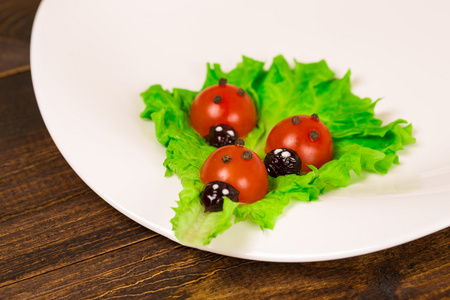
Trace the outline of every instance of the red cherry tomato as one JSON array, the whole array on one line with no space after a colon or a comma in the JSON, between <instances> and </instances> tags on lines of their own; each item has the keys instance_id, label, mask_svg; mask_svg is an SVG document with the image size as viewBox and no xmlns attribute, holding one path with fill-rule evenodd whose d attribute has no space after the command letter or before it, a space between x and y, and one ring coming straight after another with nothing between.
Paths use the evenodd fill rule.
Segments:
<instances>
[{"instance_id":1,"label":"red cherry tomato","mask_svg":"<svg viewBox=\"0 0 450 300\"><path fill-rule=\"evenodd\" d=\"M240 203L245 203L250 204L262 199L268 193L268 175L264 164L260 157L254 152L242 146L232 145L228 145L217 149L206 159L200 171L200 175L201 179L204 184L217 180L225 182L231 185L240 192L238 199Z\"/></svg>"},{"instance_id":2,"label":"red cherry tomato","mask_svg":"<svg viewBox=\"0 0 450 300\"><path fill-rule=\"evenodd\" d=\"M234 85L222 84L211 86L200 92L194 100L190 109L190 122L194 129L203 137L209 134L210 127L221 124L230 125L238 134L239 138L245 137L256 126L257 120L257 114L255 105L251 97L243 90Z\"/></svg>"},{"instance_id":3,"label":"red cherry tomato","mask_svg":"<svg viewBox=\"0 0 450 300\"><path fill-rule=\"evenodd\" d=\"M266 153L278 148L287 148L295 151L302 161L301 173L305 173L312 170L306 165L312 165L319 168L328 161L332 160L333 154L332 137L327 127L318 118L315 114L312 116L304 115L300 115L287 118L278 123L271 131L268 136L265 149ZM300 122L297 121L299 117Z\"/></svg>"}]
</instances>

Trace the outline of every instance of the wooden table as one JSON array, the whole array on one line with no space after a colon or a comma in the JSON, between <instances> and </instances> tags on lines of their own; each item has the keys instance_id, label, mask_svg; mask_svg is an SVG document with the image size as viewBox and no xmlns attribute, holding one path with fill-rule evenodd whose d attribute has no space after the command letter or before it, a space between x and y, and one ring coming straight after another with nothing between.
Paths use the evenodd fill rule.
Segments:
<instances>
[{"instance_id":1,"label":"wooden table","mask_svg":"<svg viewBox=\"0 0 450 300\"><path fill-rule=\"evenodd\" d=\"M0 0L0 299L29 299L46 298L53 299L112 298L116 297L161 299L166 298L229 298L237 299L272 298L292 299L329 298L392 299L398 298L427 299L450 298L450 228L403 245L368 255L333 261L309 263L272 263L242 260L186 248L137 224L111 207L84 184L62 157L52 140L39 113L31 82L29 60L29 41L33 19L39 0Z\"/></svg>"}]
</instances>

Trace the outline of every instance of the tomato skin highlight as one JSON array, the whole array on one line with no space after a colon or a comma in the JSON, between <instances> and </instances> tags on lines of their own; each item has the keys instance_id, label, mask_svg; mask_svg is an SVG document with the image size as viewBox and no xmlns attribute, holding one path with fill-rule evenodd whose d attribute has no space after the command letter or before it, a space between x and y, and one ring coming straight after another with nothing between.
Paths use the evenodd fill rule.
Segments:
<instances>
[{"instance_id":1,"label":"tomato skin highlight","mask_svg":"<svg viewBox=\"0 0 450 300\"><path fill-rule=\"evenodd\" d=\"M266 141L265 152L268 153L273 150L279 148L287 148L296 152L302 161L301 173L305 173L312 170L306 165L312 165L318 168L333 158L333 147L331 134L325 124L312 116L304 115L299 115L301 122L295 125L292 121L293 116L287 118L279 122L270 132ZM315 141L310 135L311 131L315 131L318 133L318 137Z\"/></svg>"},{"instance_id":2,"label":"tomato skin highlight","mask_svg":"<svg viewBox=\"0 0 450 300\"><path fill-rule=\"evenodd\" d=\"M203 137L209 134L210 127L220 124L230 125L237 132L239 137L242 138L248 135L256 125L257 121L257 114L255 105L252 98L246 92L242 93L238 87L230 84L214 85L203 90L197 95L192 104L190 110L190 122L193 128ZM216 96L221 96L220 104L213 101Z\"/></svg>"},{"instance_id":3,"label":"tomato skin highlight","mask_svg":"<svg viewBox=\"0 0 450 300\"><path fill-rule=\"evenodd\" d=\"M264 164L260 157L254 152L242 146L228 145L217 149L206 159L200 170L200 178L204 184L214 181L222 181L231 185L240 192L238 198L240 203L250 204L262 199L268 193L268 175ZM250 151L253 157L247 160L241 157L244 151ZM230 156L231 160L225 163L222 159L226 155Z\"/></svg>"}]
</instances>

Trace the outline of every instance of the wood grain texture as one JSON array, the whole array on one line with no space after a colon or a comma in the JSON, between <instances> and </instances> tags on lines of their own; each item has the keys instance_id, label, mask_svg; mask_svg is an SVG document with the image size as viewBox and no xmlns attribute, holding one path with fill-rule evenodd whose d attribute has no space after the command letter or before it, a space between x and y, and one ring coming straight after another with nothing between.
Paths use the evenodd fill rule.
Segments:
<instances>
[{"instance_id":1,"label":"wood grain texture","mask_svg":"<svg viewBox=\"0 0 450 300\"><path fill-rule=\"evenodd\" d=\"M31 35L31 31L34 18L38 6L41 1L39 0L0 0L0 37L9 38L22 41L29 42Z\"/></svg>"},{"instance_id":2,"label":"wood grain texture","mask_svg":"<svg viewBox=\"0 0 450 300\"><path fill-rule=\"evenodd\" d=\"M14 66L4 68L10 73L0 78L0 299L209 299L450 299L450 228L400 246L370 254L336 261L308 263L273 263L250 261L213 254L182 246L135 223L111 207L84 184L62 157L45 128L35 100L29 71L14 72ZM15 59L26 61L25 52L33 13L22 13L23 6L31 12L38 1L15 0L0 0L0 50L18 53ZM11 15L4 13L5 8Z\"/></svg>"},{"instance_id":3,"label":"wood grain texture","mask_svg":"<svg viewBox=\"0 0 450 300\"><path fill-rule=\"evenodd\" d=\"M29 43L12 39L0 37L0 78L6 77L12 75L30 70L29 47Z\"/></svg>"},{"instance_id":4,"label":"wood grain texture","mask_svg":"<svg viewBox=\"0 0 450 300\"><path fill-rule=\"evenodd\" d=\"M0 78L16 74L22 72L30 70L29 59L29 49L32 25L37 8L40 2L39 0L0 0Z\"/></svg>"},{"instance_id":5,"label":"wood grain texture","mask_svg":"<svg viewBox=\"0 0 450 300\"><path fill-rule=\"evenodd\" d=\"M122 215L101 200L84 184L63 159L49 135L40 116L34 97L29 72L0 79L0 98L2 102L0 108L0 149L1 153L0 170L0 247L0 287L17 280L22 280L99 254L114 249L149 238L155 235Z\"/></svg>"}]
</instances>

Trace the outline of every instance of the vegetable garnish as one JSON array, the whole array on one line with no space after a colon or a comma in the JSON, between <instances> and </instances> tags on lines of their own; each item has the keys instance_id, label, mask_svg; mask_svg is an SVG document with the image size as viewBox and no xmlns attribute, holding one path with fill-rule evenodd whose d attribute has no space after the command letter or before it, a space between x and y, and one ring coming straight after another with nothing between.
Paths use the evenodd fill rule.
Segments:
<instances>
[{"instance_id":1,"label":"vegetable garnish","mask_svg":"<svg viewBox=\"0 0 450 300\"><path fill-rule=\"evenodd\" d=\"M268 153L273 150L279 148L284 148L293 150L298 155L302 162L301 170L302 174L311 171L310 165L318 168L333 159L333 148L332 137L328 129L324 123L320 121L317 114L310 115L298 115L286 118L282 120L272 128L266 140L265 152Z\"/></svg>"},{"instance_id":2,"label":"vegetable garnish","mask_svg":"<svg viewBox=\"0 0 450 300\"><path fill-rule=\"evenodd\" d=\"M197 94L190 106L189 112L191 125L201 136L205 137L211 132L211 128L220 124L228 126L232 130L238 134L234 137L244 138L253 130L257 123L257 113L254 101L250 95L247 95L241 87L229 83L223 77L219 82L204 89ZM225 146L220 143L209 143L213 146ZM218 139L208 137L207 141L215 141Z\"/></svg>"},{"instance_id":3,"label":"vegetable garnish","mask_svg":"<svg viewBox=\"0 0 450 300\"><path fill-rule=\"evenodd\" d=\"M219 148L209 155L203 164L200 170L200 178L204 184L214 181L222 181L229 184L239 191L239 195L238 199L240 203L250 204L260 200L267 194L269 187L269 180L265 165L259 156L246 147L239 145L230 145Z\"/></svg>"},{"instance_id":4,"label":"vegetable garnish","mask_svg":"<svg viewBox=\"0 0 450 300\"><path fill-rule=\"evenodd\" d=\"M270 131L282 120L296 115L300 116L300 125L303 121L302 115L310 116L325 124L331 134L333 146L333 159L319 168L309 165L311 171L303 175L292 174L269 178L269 190L263 199L251 204L244 204L232 201L225 195L228 191L224 187L216 192L212 184L213 194L220 198L221 211L207 211L201 202L200 195L205 186L200 177L200 170L206 159L217 149L209 145L202 136L193 129L190 122L190 108L198 92L175 88L172 92L165 90L159 85L154 85L141 94L146 106L140 117L154 120L157 140L167 148L164 164L167 177L175 173L180 179L183 186L172 222L175 235L181 243L194 246L207 245L215 237L237 222L245 220L256 223L263 229L273 229L276 221L290 201L312 201L328 190L348 186L352 172L360 176L363 171L386 174L393 164L399 164L398 152L405 145L414 143L415 139L412 135L412 125L401 119L385 125L373 115L376 102L368 98L359 98L351 92L350 71L342 78L335 78L325 61L306 63L294 62L292 69L283 56L277 56L267 71L263 69L264 63L247 57L228 73L223 72L219 64L208 65L206 79L202 90L214 85L225 86L229 84L239 87L254 101L258 117L256 126L245 138L245 148L253 151L252 158L247 161L241 158L242 150L225 165L222 160L224 153L217 160L224 166L233 166L233 162L248 163L265 156L266 139ZM307 132L314 138L321 139L321 130L314 129L319 135ZM298 121L289 121L290 125ZM277 148L286 148L282 146L273 146Z\"/></svg>"}]
</instances>

